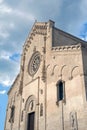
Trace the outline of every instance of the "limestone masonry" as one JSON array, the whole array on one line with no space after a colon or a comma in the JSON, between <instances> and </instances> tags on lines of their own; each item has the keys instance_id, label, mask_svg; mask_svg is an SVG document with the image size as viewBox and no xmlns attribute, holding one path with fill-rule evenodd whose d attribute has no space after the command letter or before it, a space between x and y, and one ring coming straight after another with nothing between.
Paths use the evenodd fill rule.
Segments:
<instances>
[{"instance_id":1,"label":"limestone masonry","mask_svg":"<svg viewBox=\"0 0 87 130\"><path fill-rule=\"evenodd\" d=\"M49 20L48 22L35 22L28 37L27 38L23 47L23 52L21 58L20 71L15 80L8 93L8 102L6 116L5 126L4 130L87 130L87 43L84 41L63 31L56 28L53 21Z\"/></svg>"}]
</instances>

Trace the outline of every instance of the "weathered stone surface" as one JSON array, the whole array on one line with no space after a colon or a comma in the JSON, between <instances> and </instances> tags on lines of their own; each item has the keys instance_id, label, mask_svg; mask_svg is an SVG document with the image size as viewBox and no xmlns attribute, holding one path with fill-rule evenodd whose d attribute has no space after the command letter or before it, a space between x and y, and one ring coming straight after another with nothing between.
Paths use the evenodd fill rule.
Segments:
<instances>
[{"instance_id":1,"label":"weathered stone surface","mask_svg":"<svg viewBox=\"0 0 87 130\"><path fill-rule=\"evenodd\" d=\"M28 114L33 113L35 113L34 120L34 130L87 130L87 59L87 47L86 42L83 41L75 37L56 28L53 21L47 21L49 22L42 23L36 22L33 26L30 34L25 42L23 49L23 52L20 65L20 72L8 93L8 101L7 112L6 117L5 130L27 130ZM33 70L34 71L38 71L33 74L35 75L29 75L29 62L31 58L31 57L35 52L39 52L40 54L40 64L37 70L37 67L36 69L38 62L38 58L34 57L34 61L31 66ZM56 101L58 97L57 92L57 84L59 81L63 81L64 85L63 94L63 100ZM9 122L11 111L11 109L14 104L15 108L14 117L14 122Z\"/></svg>"}]
</instances>

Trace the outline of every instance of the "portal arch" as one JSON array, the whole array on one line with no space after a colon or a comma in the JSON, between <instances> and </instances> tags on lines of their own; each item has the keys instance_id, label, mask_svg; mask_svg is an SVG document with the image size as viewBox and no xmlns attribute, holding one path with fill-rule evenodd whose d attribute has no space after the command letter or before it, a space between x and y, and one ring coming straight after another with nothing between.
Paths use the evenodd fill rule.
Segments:
<instances>
[{"instance_id":1,"label":"portal arch","mask_svg":"<svg viewBox=\"0 0 87 130\"><path fill-rule=\"evenodd\" d=\"M35 130L36 126L35 127L36 122L35 124L36 120L36 107L37 101L35 96L33 95L32 95L28 97L25 103L25 108L24 106L25 114L25 130Z\"/></svg>"}]
</instances>

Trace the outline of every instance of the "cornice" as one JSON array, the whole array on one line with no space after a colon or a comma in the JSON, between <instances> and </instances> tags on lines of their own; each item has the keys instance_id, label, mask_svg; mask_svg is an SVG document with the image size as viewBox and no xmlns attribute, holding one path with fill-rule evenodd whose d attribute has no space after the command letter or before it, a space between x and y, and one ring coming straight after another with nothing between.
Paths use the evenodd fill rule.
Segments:
<instances>
[{"instance_id":1,"label":"cornice","mask_svg":"<svg viewBox=\"0 0 87 130\"><path fill-rule=\"evenodd\" d=\"M23 55L26 55L26 53L28 50L28 49L30 46L34 37L36 34L46 36L47 34L47 22L39 23L41 22L35 22L32 28L30 33L29 34L28 38L27 38L23 47Z\"/></svg>"},{"instance_id":2,"label":"cornice","mask_svg":"<svg viewBox=\"0 0 87 130\"><path fill-rule=\"evenodd\" d=\"M52 47L52 49L50 50L55 51L60 51L58 52L65 51L76 51L81 49L81 44L76 44L78 45L72 45L64 46L60 46Z\"/></svg>"}]
</instances>

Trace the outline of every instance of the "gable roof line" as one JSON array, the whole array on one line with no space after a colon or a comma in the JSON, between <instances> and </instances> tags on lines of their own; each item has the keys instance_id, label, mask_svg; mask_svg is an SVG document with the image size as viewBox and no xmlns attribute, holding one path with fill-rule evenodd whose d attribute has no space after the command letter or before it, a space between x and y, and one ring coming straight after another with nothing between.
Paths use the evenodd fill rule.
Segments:
<instances>
[{"instance_id":1,"label":"gable roof line","mask_svg":"<svg viewBox=\"0 0 87 130\"><path fill-rule=\"evenodd\" d=\"M73 34L69 34L69 33L62 30L56 27L53 27L61 33L59 34L61 34L67 37L73 39L71 40L77 41L83 43L87 43L87 42L77 37L72 35Z\"/></svg>"},{"instance_id":2,"label":"gable roof line","mask_svg":"<svg viewBox=\"0 0 87 130\"><path fill-rule=\"evenodd\" d=\"M14 86L16 82L20 75L21 74L18 74L15 79L12 85L11 86L11 87L7 93L8 96Z\"/></svg>"}]
</instances>

